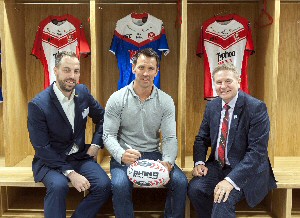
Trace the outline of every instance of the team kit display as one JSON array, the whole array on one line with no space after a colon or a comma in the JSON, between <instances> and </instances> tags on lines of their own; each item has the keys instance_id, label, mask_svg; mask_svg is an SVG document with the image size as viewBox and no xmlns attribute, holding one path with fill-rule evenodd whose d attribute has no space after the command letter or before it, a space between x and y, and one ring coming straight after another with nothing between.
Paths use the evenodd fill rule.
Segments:
<instances>
[{"instance_id":1,"label":"team kit display","mask_svg":"<svg viewBox=\"0 0 300 218\"><path fill-rule=\"evenodd\" d=\"M249 56L254 53L254 48L250 24L247 19L235 14L220 16L215 16L205 21L201 27L200 37L196 54L204 59L204 69L199 69L199 73L203 70L204 74L204 99L211 100L217 96L212 79L212 72L214 68L220 64L227 62L233 63L241 73L241 88L244 92L249 93L248 86L248 76L247 69ZM151 48L156 51L161 59L163 54L166 55L170 52L163 21L155 17L148 13L131 13L117 21L109 51L111 51L117 58L119 73L118 90L130 83L136 78L132 71L132 57L140 50L146 48ZM82 23L80 20L71 15L67 14L62 16L50 16L40 22L32 50L32 54L36 56L41 62L44 68L44 88L48 87L55 79L53 70L54 66L54 61L56 54L62 51L74 51L80 58L81 54L90 54L90 47L86 39ZM153 82L160 89L160 71Z\"/></svg>"}]
</instances>

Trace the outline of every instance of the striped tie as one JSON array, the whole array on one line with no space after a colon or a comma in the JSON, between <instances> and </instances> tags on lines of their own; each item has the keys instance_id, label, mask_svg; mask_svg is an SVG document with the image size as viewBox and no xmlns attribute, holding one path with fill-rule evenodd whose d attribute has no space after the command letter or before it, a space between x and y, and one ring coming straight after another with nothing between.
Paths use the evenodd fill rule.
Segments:
<instances>
[{"instance_id":1,"label":"striped tie","mask_svg":"<svg viewBox=\"0 0 300 218\"><path fill-rule=\"evenodd\" d=\"M223 108L225 109L225 115L222 122L221 134L220 137L218 151L218 160L220 163L223 168L225 164L225 150L227 138L228 133L228 129L229 113L230 106L226 104L225 104Z\"/></svg>"}]
</instances>

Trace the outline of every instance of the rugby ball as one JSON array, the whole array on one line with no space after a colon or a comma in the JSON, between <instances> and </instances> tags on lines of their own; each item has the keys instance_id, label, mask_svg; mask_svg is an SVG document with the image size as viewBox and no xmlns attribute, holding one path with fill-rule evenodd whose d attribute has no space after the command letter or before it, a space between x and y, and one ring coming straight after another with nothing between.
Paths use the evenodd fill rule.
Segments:
<instances>
[{"instance_id":1,"label":"rugby ball","mask_svg":"<svg viewBox=\"0 0 300 218\"><path fill-rule=\"evenodd\" d=\"M152 187L159 187L164 185L168 183L169 179L169 173L167 169L160 163L157 161L146 159L142 159L144 160L139 160L130 165L127 169L127 175L130 181L137 185L138 186L151 188Z\"/></svg>"}]
</instances>

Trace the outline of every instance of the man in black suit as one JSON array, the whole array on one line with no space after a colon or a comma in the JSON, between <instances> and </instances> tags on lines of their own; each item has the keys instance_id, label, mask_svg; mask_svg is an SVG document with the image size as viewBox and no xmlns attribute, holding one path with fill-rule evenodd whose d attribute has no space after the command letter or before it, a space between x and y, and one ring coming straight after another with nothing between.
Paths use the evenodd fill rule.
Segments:
<instances>
[{"instance_id":1,"label":"man in black suit","mask_svg":"<svg viewBox=\"0 0 300 218\"><path fill-rule=\"evenodd\" d=\"M75 188L80 192L88 190L89 194L83 199L71 217L78 218L95 218L102 205L106 202L110 195L111 184L109 178L103 169L97 164L96 160L99 148L103 146L102 136L103 130L104 109L100 105L93 97L85 85L78 85L80 74L80 63L75 53L69 52L61 52L56 57L54 70L56 77L56 81L49 87L37 95L28 105L28 128L31 142L35 150L35 155L32 164L34 177L36 182L42 182L48 190L44 200L44 213L46 218L66 218L66 197L69 189L68 182L70 181ZM85 143L85 133L87 118L88 116L92 118L93 122L96 126L95 131L91 145Z\"/></svg>"},{"instance_id":2,"label":"man in black suit","mask_svg":"<svg viewBox=\"0 0 300 218\"><path fill-rule=\"evenodd\" d=\"M194 143L194 161L193 178L189 184L188 195L197 213L198 217L205 218L226 218L235 217L235 204L245 198L249 206L253 207L263 200L270 190L276 188L276 183L268 156L268 144L270 124L266 106L263 102L239 90L240 84L240 75L232 64L224 64L217 67L212 74L215 89L219 97L207 103L203 120L198 134ZM206 158L208 147L212 147L212 151L207 161Z\"/></svg>"}]
</instances>

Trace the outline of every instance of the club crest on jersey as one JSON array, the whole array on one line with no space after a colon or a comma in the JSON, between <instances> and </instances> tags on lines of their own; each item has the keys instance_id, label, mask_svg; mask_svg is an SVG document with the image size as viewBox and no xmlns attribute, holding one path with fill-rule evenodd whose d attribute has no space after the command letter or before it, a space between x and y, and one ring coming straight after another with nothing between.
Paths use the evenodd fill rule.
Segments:
<instances>
[{"instance_id":1,"label":"club crest on jersey","mask_svg":"<svg viewBox=\"0 0 300 218\"><path fill-rule=\"evenodd\" d=\"M73 35L71 34L67 34L68 43L71 43L73 40Z\"/></svg>"},{"instance_id":2,"label":"club crest on jersey","mask_svg":"<svg viewBox=\"0 0 300 218\"><path fill-rule=\"evenodd\" d=\"M234 35L235 40L237 40L241 37L239 37L239 33L237 31Z\"/></svg>"},{"instance_id":3,"label":"club crest on jersey","mask_svg":"<svg viewBox=\"0 0 300 218\"><path fill-rule=\"evenodd\" d=\"M148 38L149 40L153 40L155 36L155 33L153 32L149 32L148 34Z\"/></svg>"}]
</instances>

